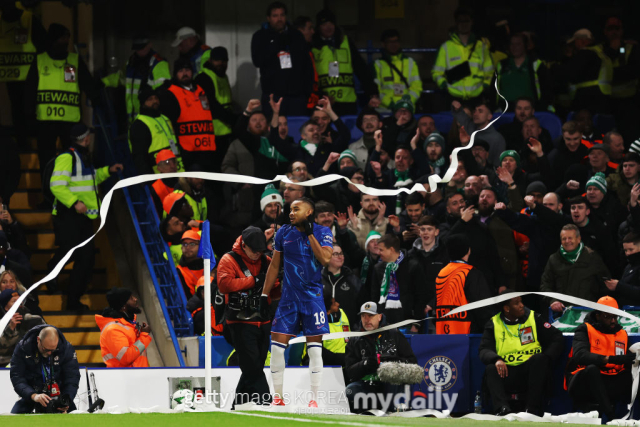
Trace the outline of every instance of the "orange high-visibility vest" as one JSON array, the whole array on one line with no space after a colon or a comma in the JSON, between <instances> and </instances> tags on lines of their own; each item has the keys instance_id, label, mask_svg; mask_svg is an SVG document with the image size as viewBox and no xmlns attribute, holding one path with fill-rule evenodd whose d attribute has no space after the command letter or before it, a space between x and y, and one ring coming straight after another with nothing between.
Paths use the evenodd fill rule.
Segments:
<instances>
[{"instance_id":1,"label":"orange high-visibility vest","mask_svg":"<svg viewBox=\"0 0 640 427\"><path fill-rule=\"evenodd\" d=\"M212 304L211 309L211 316L212 322L211 331L213 336L218 336L223 335L223 324L220 324L216 323L215 310ZM192 317L192 318L199 312L203 310L203 307L199 307L191 313Z\"/></svg>"},{"instance_id":2,"label":"orange high-visibility vest","mask_svg":"<svg viewBox=\"0 0 640 427\"><path fill-rule=\"evenodd\" d=\"M181 149L188 151L215 151L216 147L213 120L208 100L203 89L197 85L195 91L188 90L176 85L171 85L168 90L173 93L180 106L180 115L177 120L177 129L175 129Z\"/></svg>"},{"instance_id":3,"label":"orange high-visibility vest","mask_svg":"<svg viewBox=\"0 0 640 427\"><path fill-rule=\"evenodd\" d=\"M120 318L112 318L95 315L96 322L101 331L100 338L100 344L102 357L104 362L108 368L143 367L149 367L147 356L147 349L152 340L151 336L145 332L141 332L133 325Z\"/></svg>"},{"instance_id":4,"label":"orange high-visibility vest","mask_svg":"<svg viewBox=\"0 0 640 427\"><path fill-rule=\"evenodd\" d=\"M204 275L204 269L196 270L192 270L186 267L177 264L176 268L181 272L187 286L191 292L190 296L194 295L196 290L196 286L198 279Z\"/></svg>"},{"instance_id":5,"label":"orange high-visibility vest","mask_svg":"<svg viewBox=\"0 0 640 427\"><path fill-rule=\"evenodd\" d=\"M604 356L609 356L622 355L626 354L628 343L628 337L627 333L624 329L620 329L616 334L606 334L599 331L589 323L586 323L590 345L590 352ZM600 368L601 374L606 375L616 375L625 370L624 365L617 365L608 363ZM570 375L574 375L578 372L585 369L587 366L579 365ZM567 378L565 375L564 385L564 389L568 390ZM568 364L573 356L573 347L569 354L569 359Z\"/></svg>"},{"instance_id":6,"label":"orange high-visibility vest","mask_svg":"<svg viewBox=\"0 0 640 427\"><path fill-rule=\"evenodd\" d=\"M159 179L153 183L152 187L155 192L161 201L163 201L166 196L172 193L175 189L172 187L168 186L160 179Z\"/></svg>"},{"instance_id":7,"label":"orange high-visibility vest","mask_svg":"<svg viewBox=\"0 0 640 427\"><path fill-rule=\"evenodd\" d=\"M441 270L436 279L436 291L437 295L436 306L436 334L469 334L471 325L467 311L451 316L444 317L448 312L467 303L467 301L464 290L466 279L469 272L473 267L465 263L451 262Z\"/></svg>"}]
</instances>

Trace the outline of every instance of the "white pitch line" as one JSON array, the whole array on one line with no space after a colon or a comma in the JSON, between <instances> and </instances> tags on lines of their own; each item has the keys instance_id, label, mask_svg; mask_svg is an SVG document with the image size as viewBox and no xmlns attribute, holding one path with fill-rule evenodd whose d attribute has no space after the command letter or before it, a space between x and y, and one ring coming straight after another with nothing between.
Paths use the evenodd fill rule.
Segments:
<instances>
[{"instance_id":1,"label":"white pitch line","mask_svg":"<svg viewBox=\"0 0 640 427\"><path fill-rule=\"evenodd\" d=\"M330 421L301 418L286 417L270 415L262 414L258 414L246 412L230 411L230 413L241 415L283 420L305 422L313 423L330 424L335 424L348 426L365 427L402 427L398 425L388 424L383 425L379 424L362 423L341 421Z\"/></svg>"}]
</instances>

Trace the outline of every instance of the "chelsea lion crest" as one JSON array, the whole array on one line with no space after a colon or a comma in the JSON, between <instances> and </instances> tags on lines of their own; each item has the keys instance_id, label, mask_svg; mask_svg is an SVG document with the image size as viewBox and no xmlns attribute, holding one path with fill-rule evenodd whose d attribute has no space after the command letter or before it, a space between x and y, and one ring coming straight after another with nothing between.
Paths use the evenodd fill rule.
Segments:
<instances>
[{"instance_id":1,"label":"chelsea lion crest","mask_svg":"<svg viewBox=\"0 0 640 427\"><path fill-rule=\"evenodd\" d=\"M456 366L452 359L445 356L435 356L428 360L424 367L425 379L426 384L436 390L444 391L448 390L456 383L458 374Z\"/></svg>"}]
</instances>

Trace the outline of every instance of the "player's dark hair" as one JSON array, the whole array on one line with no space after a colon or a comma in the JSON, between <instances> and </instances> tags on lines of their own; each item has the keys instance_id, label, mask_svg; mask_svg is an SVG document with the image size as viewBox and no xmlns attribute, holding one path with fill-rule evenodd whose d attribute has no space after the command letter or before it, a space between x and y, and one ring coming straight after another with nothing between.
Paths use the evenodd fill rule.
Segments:
<instances>
[{"instance_id":1,"label":"player's dark hair","mask_svg":"<svg viewBox=\"0 0 640 427\"><path fill-rule=\"evenodd\" d=\"M309 198L305 197L301 197L301 198L294 200L297 202L302 202L306 204L311 207L313 212L312 213L309 217L310 222L311 221L315 220L315 205L314 201Z\"/></svg>"}]
</instances>

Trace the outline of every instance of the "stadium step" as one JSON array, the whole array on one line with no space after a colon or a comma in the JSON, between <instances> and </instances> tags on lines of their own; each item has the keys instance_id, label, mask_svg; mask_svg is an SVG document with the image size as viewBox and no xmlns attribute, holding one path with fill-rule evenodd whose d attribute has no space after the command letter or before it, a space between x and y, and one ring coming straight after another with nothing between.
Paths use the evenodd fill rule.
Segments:
<instances>
[{"instance_id":1,"label":"stadium step","mask_svg":"<svg viewBox=\"0 0 640 427\"><path fill-rule=\"evenodd\" d=\"M34 209L44 200L40 189L30 189L22 190L18 189L11 198L11 202L9 208L12 213L16 210L29 209Z\"/></svg>"},{"instance_id":2,"label":"stadium step","mask_svg":"<svg viewBox=\"0 0 640 427\"><path fill-rule=\"evenodd\" d=\"M103 231L94 238L96 253L92 279L87 288L87 294L80 299L82 303L88 305L90 311L79 313L65 310L67 298L65 294L74 262L69 263L61 272L57 278L58 288L53 294L47 294L48 289L46 283L39 289L40 307L47 322L61 329L69 341L74 345L80 366L104 367L99 344L100 332L95 322L95 314L101 313L107 305L106 293L110 288L121 285L116 265L107 236ZM11 199L10 212L22 226L32 253L31 260L34 281L40 281L48 272L47 263L53 255L56 248L51 210L38 210L42 201L40 166L34 141L30 141L30 145L20 155L22 173L18 188Z\"/></svg>"},{"instance_id":3,"label":"stadium step","mask_svg":"<svg viewBox=\"0 0 640 427\"><path fill-rule=\"evenodd\" d=\"M99 346L100 336L100 331L97 327L95 328L67 328L62 331L66 339L74 346Z\"/></svg>"},{"instance_id":4,"label":"stadium step","mask_svg":"<svg viewBox=\"0 0 640 427\"><path fill-rule=\"evenodd\" d=\"M92 290L107 290L112 286L109 286L109 280L106 273L106 269L94 269L91 283L88 285L87 289ZM66 287L69 281L71 273L71 269L66 269L61 271L57 279L59 288L63 291ZM45 270L33 270L33 276L34 282L42 279L48 272Z\"/></svg>"},{"instance_id":5,"label":"stadium step","mask_svg":"<svg viewBox=\"0 0 640 427\"><path fill-rule=\"evenodd\" d=\"M41 176L39 171L28 170L28 171L23 170L20 179L18 189L42 189L42 183Z\"/></svg>"},{"instance_id":6,"label":"stadium step","mask_svg":"<svg viewBox=\"0 0 640 427\"><path fill-rule=\"evenodd\" d=\"M24 170L34 169L38 170L40 169L39 160L36 152L30 152L26 153L20 153L21 169Z\"/></svg>"},{"instance_id":7,"label":"stadium step","mask_svg":"<svg viewBox=\"0 0 640 427\"><path fill-rule=\"evenodd\" d=\"M97 311L86 311L79 314L73 311L44 311L43 315L47 323L62 329L64 334L64 328L92 328L96 327L95 314L101 313Z\"/></svg>"},{"instance_id":8,"label":"stadium step","mask_svg":"<svg viewBox=\"0 0 640 427\"><path fill-rule=\"evenodd\" d=\"M62 311L66 306L67 297L61 293L57 293L53 294L39 294L39 307L44 311ZM89 307L90 310L101 311L108 306L105 292L96 293L94 292L81 296L81 302Z\"/></svg>"},{"instance_id":9,"label":"stadium step","mask_svg":"<svg viewBox=\"0 0 640 427\"><path fill-rule=\"evenodd\" d=\"M50 230L32 230L26 227L25 228L25 232L28 244L33 249L55 249L55 237L52 229Z\"/></svg>"},{"instance_id":10,"label":"stadium step","mask_svg":"<svg viewBox=\"0 0 640 427\"><path fill-rule=\"evenodd\" d=\"M53 248L49 250L44 250L32 253L30 261L33 269L36 270L40 270L44 271L47 270L47 264L49 260L53 257L54 252ZM102 269L106 267L104 259L99 255L100 251L96 249L95 264L95 268ZM73 261L66 266L65 265L65 270L72 270L74 263Z\"/></svg>"},{"instance_id":11,"label":"stadium step","mask_svg":"<svg viewBox=\"0 0 640 427\"><path fill-rule=\"evenodd\" d=\"M15 209L10 211L12 216L24 227L34 230L49 230L53 227L51 211L27 209Z\"/></svg>"}]
</instances>

